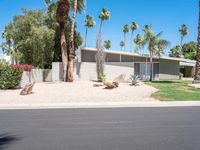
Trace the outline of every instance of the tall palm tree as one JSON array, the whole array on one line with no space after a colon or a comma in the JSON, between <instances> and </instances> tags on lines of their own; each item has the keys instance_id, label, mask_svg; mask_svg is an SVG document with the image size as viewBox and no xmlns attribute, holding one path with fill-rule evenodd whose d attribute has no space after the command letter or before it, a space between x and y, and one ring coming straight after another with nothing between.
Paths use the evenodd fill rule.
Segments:
<instances>
[{"instance_id":1,"label":"tall palm tree","mask_svg":"<svg viewBox=\"0 0 200 150\"><path fill-rule=\"evenodd\" d=\"M162 36L162 32L159 33L155 35L152 30L150 25L145 25L143 32L144 30L144 37L141 39L143 39L139 46L141 47L145 47L143 46L147 45L150 55L150 81L154 80L153 79L153 56L158 55L158 51L164 51L164 49L168 47L169 43L168 41L161 39L160 38L161 34Z\"/></svg>"},{"instance_id":2,"label":"tall palm tree","mask_svg":"<svg viewBox=\"0 0 200 150\"><path fill-rule=\"evenodd\" d=\"M125 45L124 41L122 41L120 42L121 52L122 50Z\"/></svg>"},{"instance_id":3,"label":"tall palm tree","mask_svg":"<svg viewBox=\"0 0 200 150\"><path fill-rule=\"evenodd\" d=\"M88 29L94 27L95 23L95 21L94 21L92 16L88 15L86 15L86 18L84 26L86 27L85 36L85 43L84 45L86 48L87 44L87 37Z\"/></svg>"},{"instance_id":4,"label":"tall palm tree","mask_svg":"<svg viewBox=\"0 0 200 150\"><path fill-rule=\"evenodd\" d=\"M67 47L65 33L65 25L67 21L69 16L70 6L70 0L59 0L58 3L57 9L56 12L56 17L58 24L59 22L60 30L60 35L61 51L62 56L63 70L63 80L66 81L67 77L67 68L68 60ZM46 0L44 1L48 4L54 1L52 0Z\"/></svg>"},{"instance_id":5,"label":"tall palm tree","mask_svg":"<svg viewBox=\"0 0 200 150\"><path fill-rule=\"evenodd\" d=\"M130 48L132 49L132 45L133 35L134 31L138 29L139 27L137 23L136 22L132 22L130 29L131 29L131 44L130 42L131 46Z\"/></svg>"},{"instance_id":6,"label":"tall palm tree","mask_svg":"<svg viewBox=\"0 0 200 150\"><path fill-rule=\"evenodd\" d=\"M107 9L103 8L99 16L100 22L99 31L97 37L96 47L97 49L96 61L97 67L96 65L97 69L97 76L98 80L101 80L101 76L104 76L104 67L105 57L104 52L102 46L102 38L101 33L103 21L105 21L110 19L110 13Z\"/></svg>"},{"instance_id":7,"label":"tall palm tree","mask_svg":"<svg viewBox=\"0 0 200 150\"><path fill-rule=\"evenodd\" d=\"M183 41L184 37L188 35L188 27L184 24L180 26L182 27L179 28L179 30L181 37L180 43L181 49L182 51Z\"/></svg>"},{"instance_id":8,"label":"tall palm tree","mask_svg":"<svg viewBox=\"0 0 200 150\"><path fill-rule=\"evenodd\" d=\"M198 44L197 55L197 59L195 73L194 79L193 83L200 83L200 0L199 1L199 13L198 28Z\"/></svg>"},{"instance_id":9,"label":"tall palm tree","mask_svg":"<svg viewBox=\"0 0 200 150\"><path fill-rule=\"evenodd\" d=\"M104 40L104 46L107 50L111 48L111 41L110 40L106 40L105 42Z\"/></svg>"},{"instance_id":10,"label":"tall palm tree","mask_svg":"<svg viewBox=\"0 0 200 150\"><path fill-rule=\"evenodd\" d=\"M71 0L71 2L73 9L72 21L71 25L70 40L69 58L68 69L68 80L69 82L73 82L73 73L74 59L74 55L75 57L74 53L75 49L74 48L74 35L75 25L75 21L77 10L80 14L84 9L85 5L85 0Z\"/></svg>"},{"instance_id":11,"label":"tall palm tree","mask_svg":"<svg viewBox=\"0 0 200 150\"><path fill-rule=\"evenodd\" d=\"M126 26L125 24L123 28L124 36L124 44L125 42L124 50L126 50L126 36L129 31L129 25L127 23Z\"/></svg>"}]
</instances>

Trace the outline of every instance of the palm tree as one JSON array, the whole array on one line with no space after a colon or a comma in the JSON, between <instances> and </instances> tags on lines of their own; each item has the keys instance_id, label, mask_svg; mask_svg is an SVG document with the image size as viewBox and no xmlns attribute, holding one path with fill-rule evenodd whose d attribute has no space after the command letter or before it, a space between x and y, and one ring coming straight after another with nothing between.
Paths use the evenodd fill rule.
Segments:
<instances>
[{"instance_id":1,"label":"palm tree","mask_svg":"<svg viewBox=\"0 0 200 150\"><path fill-rule=\"evenodd\" d=\"M132 23L130 28L131 30L131 48L132 50L132 45L133 35L134 31L138 29L139 27L137 23L133 22Z\"/></svg>"},{"instance_id":2,"label":"palm tree","mask_svg":"<svg viewBox=\"0 0 200 150\"><path fill-rule=\"evenodd\" d=\"M181 48L180 45L177 45L171 49L170 52L169 56L172 57L181 58L182 54Z\"/></svg>"},{"instance_id":3,"label":"palm tree","mask_svg":"<svg viewBox=\"0 0 200 150\"><path fill-rule=\"evenodd\" d=\"M181 49L182 51L183 41L184 37L188 35L188 27L184 24L180 26L182 27L179 28L180 35L181 33L181 38L180 43Z\"/></svg>"},{"instance_id":4,"label":"palm tree","mask_svg":"<svg viewBox=\"0 0 200 150\"><path fill-rule=\"evenodd\" d=\"M198 42L197 57L196 66L194 79L193 83L200 83L200 0L199 1L199 13L198 28Z\"/></svg>"},{"instance_id":5,"label":"palm tree","mask_svg":"<svg viewBox=\"0 0 200 150\"><path fill-rule=\"evenodd\" d=\"M97 36L96 47L97 48L96 61L97 67L96 65L97 69L97 76L98 80L101 80L101 77L104 76L104 67L105 57L104 52L102 46L102 38L101 33L103 21L109 20L110 18L110 13L107 9L103 8L99 16L100 22L99 31Z\"/></svg>"},{"instance_id":6,"label":"palm tree","mask_svg":"<svg viewBox=\"0 0 200 150\"><path fill-rule=\"evenodd\" d=\"M59 22L60 30L60 35L61 51L62 56L63 70L63 80L66 81L67 77L66 78L67 74L67 68L68 60L67 47L65 33L65 25L68 19L70 7L70 0L59 0L58 3L57 9L56 12L56 17L58 24ZM54 1L52 0L46 0L44 1L48 4Z\"/></svg>"},{"instance_id":7,"label":"palm tree","mask_svg":"<svg viewBox=\"0 0 200 150\"><path fill-rule=\"evenodd\" d=\"M153 79L153 56L157 55L161 52L158 51L164 51L164 50L169 44L169 42L165 40L161 39L160 38L161 34L162 36L162 32L159 33L155 35L152 30L150 25L145 25L143 32L144 30L144 36L142 41L139 46L140 46L140 48L145 46L146 44L148 47L148 48L150 55L150 81L154 80Z\"/></svg>"},{"instance_id":8,"label":"palm tree","mask_svg":"<svg viewBox=\"0 0 200 150\"><path fill-rule=\"evenodd\" d=\"M86 27L85 38L85 45L84 45L86 48L87 44L87 37L88 29L94 27L95 23L95 21L94 21L92 16L88 15L86 15L86 18L84 26Z\"/></svg>"},{"instance_id":9,"label":"palm tree","mask_svg":"<svg viewBox=\"0 0 200 150\"><path fill-rule=\"evenodd\" d=\"M105 8L103 8L101 14L100 12L99 19L101 20L99 30L100 34L101 32L103 21L109 20L110 18L110 12Z\"/></svg>"},{"instance_id":10,"label":"palm tree","mask_svg":"<svg viewBox=\"0 0 200 150\"><path fill-rule=\"evenodd\" d=\"M121 52L122 50L125 45L124 41L122 41L120 42Z\"/></svg>"},{"instance_id":11,"label":"palm tree","mask_svg":"<svg viewBox=\"0 0 200 150\"><path fill-rule=\"evenodd\" d=\"M143 41L141 36L139 35L141 34L137 34L134 40L133 41L137 46L135 50L135 52L138 52L138 48L141 48L142 44Z\"/></svg>"},{"instance_id":12,"label":"palm tree","mask_svg":"<svg viewBox=\"0 0 200 150\"><path fill-rule=\"evenodd\" d=\"M107 50L111 48L111 41L110 40L106 40L105 42L104 40L104 46Z\"/></svg>"},{"instance_id":13,"label":"palm tree","mask_svg":"<svg viewBox=\"0 0 200 150\"><path fill-rule=\"evenodd\" d=\"M75 52L74 45L74 37L75 21L77 10L80 14L84 9L85 4L85 0L71 0L71 3L73 7L73 11L72 20L71 26L70 39L70 43L69 56L68 71L68 80L69 82L73 82L73 72L74 56L74 50Z\"/></svg>"},{"instance_id":14,"label":"palm tree","mask_svg":"<svg viewBox=\"0 0 200 150\"><path fill-rule=\"evenodd\" d=\"M126 50L126 36L129 31L129 25L127 23L126 26L125 24L123 28L124 36L124 44L125 42L124 50Z\"/></svg>"}]
</instances>

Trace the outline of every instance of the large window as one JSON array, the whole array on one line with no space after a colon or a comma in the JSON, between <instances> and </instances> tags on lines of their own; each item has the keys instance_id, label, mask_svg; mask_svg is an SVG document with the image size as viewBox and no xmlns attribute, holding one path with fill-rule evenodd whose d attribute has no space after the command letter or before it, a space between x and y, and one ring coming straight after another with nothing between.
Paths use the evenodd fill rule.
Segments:
<instances>
[{"instance_id":1,"label":"large window","mask_svg":"<svg viewBox=\"0 0 200 150\"><path fill-rule=\"evenodd\" d=\"M134 63L134 74L138 76L139 76L140 79L146 81L146 80L150 80L150 64L149 62L145 63L147 62L142 63L144 62L139 63L141 62L137 63ZM158 80L159 78L159 63L153 63L153 80Z\"/></svg>"}]
</instances>

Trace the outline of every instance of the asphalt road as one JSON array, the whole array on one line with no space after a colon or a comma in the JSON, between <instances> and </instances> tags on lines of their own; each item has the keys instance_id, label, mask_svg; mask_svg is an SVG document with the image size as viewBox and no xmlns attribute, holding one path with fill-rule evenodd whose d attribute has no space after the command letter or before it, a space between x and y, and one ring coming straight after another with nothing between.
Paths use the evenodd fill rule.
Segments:
<instances>
[{"instance_id":1,"label":"asphalt road","mask_svg":"<svg viewBox=\"0 0 200 150\"><path fill-rule=\"evenodd\" d=\"M124 108L102 109L66 109L44 110L16 110L0 111L0 150L200 150L200 107L183 107L181 108Z\"/></svg>"}]
</instances>

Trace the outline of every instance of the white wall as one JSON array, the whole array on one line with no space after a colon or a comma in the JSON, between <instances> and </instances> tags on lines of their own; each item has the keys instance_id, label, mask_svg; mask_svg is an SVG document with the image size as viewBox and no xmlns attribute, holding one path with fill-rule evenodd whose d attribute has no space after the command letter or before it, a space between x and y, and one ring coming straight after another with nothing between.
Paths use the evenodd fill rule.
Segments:
<instances>
[{"instance_id":1,"label":"white wall","mask_svg":"<svg viewBox=\"0 0 200 150\"><path fill-rule=\"evenodd\" d=\"M84 80L97 80L96 67L96 63L89 63L83 62L78 65L80 65L79 69L75 70L75 73L78 75L79 79ZM125 74L126 76L126 80L129 80L131 73L132 75L134 70L133 67L128 67L112 65L105 65L105 69L106 79L112 81L113 79L121 74Z\"/></svg>"},{"instance_id":2,"label":"white wall","mask_svg":"<svg viewBox=\"0 0 200 150\"><path fill-rule=\"evenodd\" d=\"M31 82L37 82L35 83L42 82L51 82L52 80L52 73L51 69L33 69L30 73L25 71L23 72L21 81L20 86L20 87L24 87L28 82L29 84L29 80Z\"/></svg>"}]
</instances>

